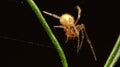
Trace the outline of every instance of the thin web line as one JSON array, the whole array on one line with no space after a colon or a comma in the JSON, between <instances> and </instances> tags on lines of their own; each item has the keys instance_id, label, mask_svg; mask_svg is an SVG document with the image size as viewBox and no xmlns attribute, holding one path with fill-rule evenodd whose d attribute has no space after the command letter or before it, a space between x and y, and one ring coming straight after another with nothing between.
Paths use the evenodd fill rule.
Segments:
<instances>
[{"instance_id":1,"label":"thin web line","mask_svg":"<svg viewBox=\"0 0 120 67\"><path fill-rule=\"evenodd\" d=\"M16 41L29 44L36 45L42 47L50 48L54 48L55 47L48 46L47 44L47 46L42 44L31 42L26 41L22 40L9 37L4 36L0 36L0 38L3 38L4 39Z\"/></svg>"}]
</instances>

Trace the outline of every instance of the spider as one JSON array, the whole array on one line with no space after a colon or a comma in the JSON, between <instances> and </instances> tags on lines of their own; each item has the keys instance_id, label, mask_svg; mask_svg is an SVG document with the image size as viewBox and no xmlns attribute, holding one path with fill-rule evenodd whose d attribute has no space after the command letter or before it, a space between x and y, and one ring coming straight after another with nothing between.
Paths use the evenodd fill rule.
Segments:
<instances>
[{"instance_id":1,"label":"spider","mask_svg":"<svg viewBox=\"0 0 120 67\"><path fill-rule=\"evenodd\" d=\"M44 11L42 12L53 17L57 19L59 19L61 25L55 25L54 28L62 28L64 30L66 37L66 42L67 44L68 40L72 40L76 38L77 37L78 38L77 53L78 53L81 47L85 36L86 36L87 41L90 47L93 54L95 60L97 60L95 52L92 46L92 44L88 36L86 31L85 26L84 24L79 24L81 25L77 24L80 18L81 14L81 8L78 6L76 6L76 7L78 11L78 16L76 20L77 21L75 21L73 16L67 13L63 14L60 16L59 16L55 14L50 13L46 11ZM80 34L81 36L81 41L80 38Z\"/></svg>"}]
</instances>

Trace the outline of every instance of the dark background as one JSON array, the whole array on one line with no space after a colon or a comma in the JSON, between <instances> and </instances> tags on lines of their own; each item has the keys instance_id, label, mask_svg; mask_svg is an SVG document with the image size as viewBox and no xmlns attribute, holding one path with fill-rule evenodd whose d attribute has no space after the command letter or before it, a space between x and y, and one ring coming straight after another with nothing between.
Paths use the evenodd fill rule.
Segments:
<instances>
[{"instance_id":1,"label":"dark background","mask_svg":"<svg viewBox=\"0 0 120 67\"><path fill-rule=\"evenodd\" d=\"M82 48L77 56L76 49L77 43L77 39L68 41L69 42L65 44L65 40L66 38L63 30L61 29L54 29L53 26L56 25L60 25L59 20L56 19L50 16L43 14L43 15L48 23L59 42L65 53L68 63L69 67L89 67L87 66L96 67L102 67L105 63L107 58L113 47L120 32L119 19L120 13L119 15L118 4L116 1L112 1L90 0L54 0L50 1L46 0L35 0L36 3L42 12L44 10L55 14L60 15L67 12L74 16L76 20L77 16L77 12L76 5L78 5L82 8L81 18L78 24L82 24L81 23L85 24L87 32L91 40L98 59L96 62L94 59L92 53L88 44L85 38ZM0 44L4 45L8 48L7 49L8 67L62 67L61 62L57 53L49 38L40 23L35 15L25 0L7 0L7 11L6 22L1 22L0 25ZM118 61L115 67L116 67L120 66ZM27 42L22 42L25 41Z\"/></svg>"}]
</instances>

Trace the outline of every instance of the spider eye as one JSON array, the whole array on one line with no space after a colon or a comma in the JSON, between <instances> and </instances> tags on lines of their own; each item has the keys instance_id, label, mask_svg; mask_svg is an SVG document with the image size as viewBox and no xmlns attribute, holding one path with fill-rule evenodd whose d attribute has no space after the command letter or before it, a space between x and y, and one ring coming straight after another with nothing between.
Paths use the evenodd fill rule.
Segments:
<instances>
[{"instance_id":1,"label":"spider eye","mask_svg":"<svg viewBox=\"0 0 120 67\"><path fill-rule=\"evenodd\" d=\"M63 14L60 18L60 22L62 25L67 26L73 24L74 24L74 17L72 15L68 14Z\"/></svg>"}]
</instances>

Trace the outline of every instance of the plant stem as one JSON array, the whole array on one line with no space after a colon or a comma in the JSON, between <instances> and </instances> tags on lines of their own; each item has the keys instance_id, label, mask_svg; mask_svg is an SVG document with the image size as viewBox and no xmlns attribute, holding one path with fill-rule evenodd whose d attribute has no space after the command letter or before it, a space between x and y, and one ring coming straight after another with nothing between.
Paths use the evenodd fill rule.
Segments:
<instances>
[{"instance_id":1,"label":"plant stem","mask_svg":"<svg viewBox=\"0 0 120 67\"><path fill-rule=\"evenodd\" d=\"M47 23L42 15L42 14L37 6L33 0L26 0L27 2L30 6L36 15L38 19L44 28L48 35L53 44L57 51L60 57L63 67L68 67L67 61L63 51L62 48L61 48L59 43L55 37Z\"/></svg>"},{"instance_id":2,"label":"plant stem","mask_svg":"<svg viewBox=\"0 0 120 67\"><path fill-rule=\"evenodd\" d=\"M119 60L117 59L120 59L120 34L119 36L112 51L104 66L105 67L114 67L115 63Z\"/></svg>"}]
</instances>

